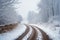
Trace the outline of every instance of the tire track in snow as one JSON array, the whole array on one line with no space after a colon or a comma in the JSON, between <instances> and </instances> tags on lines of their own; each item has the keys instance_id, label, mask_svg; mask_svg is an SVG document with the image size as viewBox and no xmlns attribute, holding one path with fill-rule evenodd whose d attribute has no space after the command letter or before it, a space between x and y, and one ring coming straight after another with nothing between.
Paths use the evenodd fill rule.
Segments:
<instances>
[{"instance_id":1,"label":"tire track in snow","mask_svg":"<svg viewBox=\"0 0 60 40\"><path fill-rule=\"evenodd\" d=\"M36 30L37 35L36 33L36 37L35 40L42 40L42 35L39 29L35 27L31 26Z\"/></svg>"},{"instance_id":2,"label":"tire track in snow","mask_svg":"<svg viewBox=\"0 0 60 40\"><path fill-rule=\"evenodd\" d=\"M42 30L36 26L30 25L24 25L27 27L26 31L16 40L50 40L48 35Z\"/></svg>"},{"instance_id":3,"label":"tire track in snow","mask_svg":"<svg viewBox=\"0 0 60 40\"><path fill-rule=\"evenodd\" d=\"M50 40L49 36L42 30L41 29L37 27L41 32L43 37L43 40Z\"/></svg>"},{"instance_id":4,"label":"tire track in snow","mask_svg":"<svg viewBox=\"0 0 60 40\"><path fill-rule=\"evenodd\" d=\"M30 25L29 27L30 29L26 36L22 38L24 39L21 40L31 40L29 38L31 35L33 31L32 27Z\"/></svg>"},{"instance_id":5,"label":"tire track in snow","mask_svg":"<svg viewBox=\"0 0 60 40\"><path fill-rule=\"evenodd\" d=\"M31 39L29 40L36 40L37 33L35 29L32 27L34 31L35 32L32 32L33 34L32 38L30 35Z\"/></svg>"},{"instance_id":6,"label":"tire track in snow","mask_svg":"<svg viewBox=\"0 0 60 40\"><path fill-rule=\"evenodd\" d=\"M49 36L42 30L39 28L35 26L31 25L32 26L37 28L41 33L43 38L41 39L44 40L50 40Z\"/></svg>"},{"instance_id":7,"label":"tire track in snow","mask_svg":"<svg viewBox=\"0 0 60 40\"><path fill-rule=\"evenodd\" d=\"M22 40L22 39L30 30L30 28L26 26L27 27L24 33L15 40Z\"/></svg>"}]
</instances>

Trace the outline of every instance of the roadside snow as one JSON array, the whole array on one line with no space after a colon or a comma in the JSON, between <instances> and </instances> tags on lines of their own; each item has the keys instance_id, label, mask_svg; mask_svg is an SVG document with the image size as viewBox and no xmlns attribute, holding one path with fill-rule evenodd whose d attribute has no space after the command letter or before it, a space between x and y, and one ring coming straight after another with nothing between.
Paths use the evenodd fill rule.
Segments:
<instances>
[{"instance_id":1,"label":"roadside snow","mask_svg":"<svg viewBox=\"0 0 60 40\"><path fill-rule=\"evenodd\" d=\"M25 29L26 31L26 26L24 25L20 25L20 24L17 26L18 27L13 30L6 33L0 34L0 40L14 40L19 37L23 32L24 34Z\"/></svg>"},{"instance_id":2,"label":"roadside snow","mask_svg":"<svg viewBox=\"0 0 60 40\"><path fill-rule=\"evenodd\" d=\"M60 40L60 27L53 27L54 24L51 25L51 24L39 25L41 24L29 24L32 25L39 27L41 29L45 32L46 32L46 34L51 38L49 39L56 40Z\"/></svg>"}]
</instances>

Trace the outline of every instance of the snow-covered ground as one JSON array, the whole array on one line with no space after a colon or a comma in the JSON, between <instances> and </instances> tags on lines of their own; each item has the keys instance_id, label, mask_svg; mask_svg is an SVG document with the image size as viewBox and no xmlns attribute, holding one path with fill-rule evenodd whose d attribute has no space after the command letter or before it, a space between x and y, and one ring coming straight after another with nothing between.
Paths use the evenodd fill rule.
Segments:
<instances>
[{"instance_id":1,"label":"snow-covered ground","mask_svg":"<svg viewBox=\"0 0 60 40\"><path fill-rule=\"evenodd\" d=\"M54 24L43 24L45 25L37 24L29 24L32 25L37 26L38 27L44 31L45 33L46 31L46 34L51 38L49 39L56 40L60 40L60 27L55 27ZM54 26L54 27L53 28L53 26Z\"/></svg>"},{"instance_id":2,"label":"snow-covered ground","mask_svg":"<svg viewBox=\"0 0 60 40\"><path fill-rule=\"evenodd\" d=\"M26 29L26 26L24 25L20 25L20 24L17 26L18 27L13 30L2 34L0 34L0 40L14 40L24 33Z\"/></svg>"}]
</instances>

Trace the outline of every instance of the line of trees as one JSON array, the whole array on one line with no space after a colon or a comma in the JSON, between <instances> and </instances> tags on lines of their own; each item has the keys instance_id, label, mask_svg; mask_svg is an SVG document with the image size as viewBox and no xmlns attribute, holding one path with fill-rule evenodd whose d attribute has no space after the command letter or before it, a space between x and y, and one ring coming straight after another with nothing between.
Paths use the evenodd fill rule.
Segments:
<instances>
[{"instance_id":1,"label":"line of trees","mask_svg":"<svg viewBox=\"0 0 60 40\"><path fill-rule=\"evenodd\" d=\"M55 19L58 17L60 17L60 0L41 0L38 5L38 8L39 12L37 17L36 15L37 19L36 17L37 20L36 21L40 23L46 23L50 21L50 18ZM32 12L32 14L33 14L33 13ZM34 19L33 18L33 20L34 20Z\"/></svg>"}]
</instances>

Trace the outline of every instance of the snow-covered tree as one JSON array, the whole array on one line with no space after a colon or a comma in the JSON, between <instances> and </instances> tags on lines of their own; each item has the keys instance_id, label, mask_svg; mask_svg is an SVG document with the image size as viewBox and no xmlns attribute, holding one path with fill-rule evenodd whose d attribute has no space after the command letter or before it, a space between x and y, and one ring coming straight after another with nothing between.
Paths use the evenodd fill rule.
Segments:
<instances>
[{"instance_id":1,"label":"snow-covered tree","mask_svg":"<svg viewBox=\"0 0 60 40\"><path fill-rule=\"evenodd\" d=\"M15 10L15 9L14 5L17 4L17 0L0 0L0 25L5 25L15 23L19 22L18 21L18 16Z\"/></svg>"},{"instance_id":2,"label":"snow-covered tree","mask_svg":"<svg viewBox=\"0 0 60 40\"><path fill-rule=\"evenodd\" d=\"M39 17L38 21L39 19L40 23L48 22L49 21L51 17L56 16L60 16L60 0L41 0L38 6L40 11L39 12L38 16L39 15L38 19Z\"/></svg>"},{"instance_id":3,"label":"snow-covered tree","mask_svg":"<svg viewBox=\"0 0 60 40\"><path fill-rule=\"evenodd\" d=\"M38 6L40 10L38 15L40 16L38 18L40 19L38 19L40 22L41 23L47 22L49 17L49 14L53 14L52 13L51 9L50 11L51 7L51 0L41 0L41 1Z\"/></svg>"}]
</instances>

